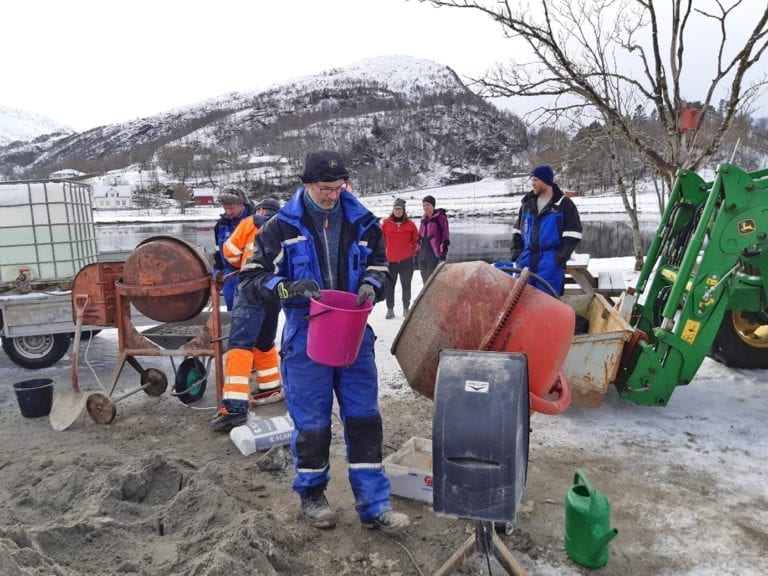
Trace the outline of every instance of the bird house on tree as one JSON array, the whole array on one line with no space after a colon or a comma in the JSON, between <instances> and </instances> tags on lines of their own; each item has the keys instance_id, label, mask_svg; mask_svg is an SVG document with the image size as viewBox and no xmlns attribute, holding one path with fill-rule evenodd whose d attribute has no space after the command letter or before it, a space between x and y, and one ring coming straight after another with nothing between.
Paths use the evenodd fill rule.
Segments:
<instances>
[{"instance_id":1,"label":"bird house on tree","mask_svg":"<svg viewBox=\"0 0 768 576\"><path fill-rule=\"evenodd\" d=\"M697 128L699 119L699 109L683 108L680 114L679 125L680 132L684 133L690 130L694 130Z\"/></svg>"}]
</instances>

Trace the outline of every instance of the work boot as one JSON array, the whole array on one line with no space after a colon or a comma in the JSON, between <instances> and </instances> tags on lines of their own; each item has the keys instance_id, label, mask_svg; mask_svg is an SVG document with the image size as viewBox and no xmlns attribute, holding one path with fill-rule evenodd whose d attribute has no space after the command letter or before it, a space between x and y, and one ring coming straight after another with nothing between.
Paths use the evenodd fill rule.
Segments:
<instances>
[{"instance_id":1,"label":"work boot","mask_svg":"<svg viewBox=\"0 0 768 576\"><path fill-rule=\"evenodd\" d=\"M220 432L229 432L232 428L245 424L247 419L247 413L235 413L219 412L214 418L209 421L209 426L213 431Z\"/></svg>"},{"instance_id":2,"label":"work boot","mask_svg":"<svg viewBox=\"0 0 768 576\"><path fill-rule=\"evenodd\" d=\"M369 522L362 522L363 526L370 529L378 529L385 533L389 534L398 532L406 528L410 525L410 519L406 514L393 511L394 510L387 510Z\"/></svg>"},{"instance_id":3,"label":"work boot","mask_svg":"<svg viewBox=\"0 0 768 576\"><path fill-rule=\"evenodd\" d=\"M331 510L323 488L315 488L309 490L301 502L301 508L302 512L309 522L312 527L323 529L327 529L335 527L337 520L337 516L335 512Z\"/></svg>"},{"instance_id":4,"label":"work boot","mask_svg":"<svg viewBox=\"0 0 768 576\"><path fill-rule=\"evenodd\" d=\"M250 395L249 408L252 408L257 406L279 402L285 398L282 386L277 388L255 392Z\"/></svg>"},{"instance_id":5,"label":"work boot","mask_svg":"<svg viewBox=\"0 0 768 576\"><path fill-rule=\"evenodd\" d=\"M393 308L388 308L386 314L385 318L387 319L391 319L395 317L394 310Z\"/></svg>"}]
</instances>

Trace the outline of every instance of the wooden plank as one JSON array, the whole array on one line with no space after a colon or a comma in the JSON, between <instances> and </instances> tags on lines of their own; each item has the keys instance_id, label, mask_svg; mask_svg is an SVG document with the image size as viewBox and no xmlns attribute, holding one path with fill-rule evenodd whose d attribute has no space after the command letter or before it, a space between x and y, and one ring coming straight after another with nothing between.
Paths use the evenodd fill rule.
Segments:
<instances>
[{"instance_id":1,"label":"wooden plank","mask_svg":"<svg viewBox=\"0 0 768 576\"><path fill-rule=\"evenodd\" d=\"M602 271L598 273L597 286L597 292L604 294L619 294L627 288L622 273L617 271Z\"/></svg>"}]
</instances>

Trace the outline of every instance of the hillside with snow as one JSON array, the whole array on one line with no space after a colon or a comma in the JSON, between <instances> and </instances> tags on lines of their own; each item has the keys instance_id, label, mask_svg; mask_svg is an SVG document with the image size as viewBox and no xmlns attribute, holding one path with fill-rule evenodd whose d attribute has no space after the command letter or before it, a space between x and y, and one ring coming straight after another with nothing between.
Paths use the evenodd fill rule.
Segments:
<instances>
[{"instance_id":1,"label":"hillside with snow","mask_svg":"<svg viewBox=\"0 0 768 576\"><path fill-rule=\"evenodd\" d=\"M335 68L275 85L261 91L231 93L128 122L95 128L33 150L25 143L0 149L0 178L43 178L62 167L97 174L138 166L145 171L158 168L172 175L173 180L202 186L211 185L223 167L269 192L289 190L308 150L328 147L340 151L357 175L359 192L366 195L394 189L448 184L494 176L527 165L527 128L517 116L503 111L470 91L450 68L432 61L400 55L367 59L343 68ZM284 159L289 169L279 169L267 179L249 172L249 158L268 156Z\"/></svg>"},{"instance_id":2,"label":"hillside with snow","mask_svg":"<svg viewBox=\"0 0 768 576\"><path fill-rule=\"evenodd\" d=\"M45 116L32 112L7 107L0 105L0 146L5 146L13 142L27 142L45 134L60 133L68 134L74 132L71 128Z\"/></svg>"}]
</instances>

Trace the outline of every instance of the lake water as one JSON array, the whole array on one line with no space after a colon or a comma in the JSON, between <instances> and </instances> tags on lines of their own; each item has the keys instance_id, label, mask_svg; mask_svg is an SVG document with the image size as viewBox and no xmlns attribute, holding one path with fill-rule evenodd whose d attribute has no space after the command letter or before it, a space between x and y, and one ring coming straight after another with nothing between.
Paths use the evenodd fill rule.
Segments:
<instances>
[{"instance_id":1,"label":"lake water","mask_svg":"<svg viewBox=\"0 0 768 576\"><path fill-rule=\"evenodd\" d=\"M214 249L213 222L191 222L148 224L114 224L97 226L97 247L99 252L130 252L138 244L151 236L165 235L184 240L212 254ZM503 260L508 257L512 225L499 220L477 219L450 220L451 245L449 252L449 261L486 260ZM617 221L583 221L583 239L577 249L579 253L589 254L594 258L632 256L631 230L628 223ZM651 223L641 225L644 249L646 251L658 225Z\"/></svg>"}]
</instances>

